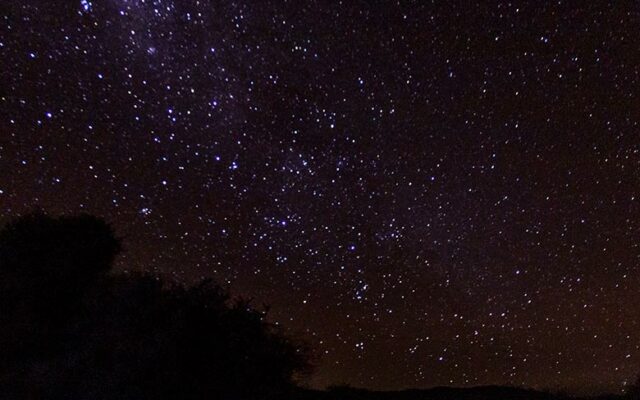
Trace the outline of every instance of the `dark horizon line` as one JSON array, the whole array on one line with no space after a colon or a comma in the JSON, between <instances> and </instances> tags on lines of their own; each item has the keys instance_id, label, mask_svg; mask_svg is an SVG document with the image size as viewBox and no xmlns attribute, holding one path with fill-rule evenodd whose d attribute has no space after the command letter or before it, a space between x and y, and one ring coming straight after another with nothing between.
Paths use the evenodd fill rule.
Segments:
<instances>
[{"instance_id":1,"label":"dark horizon line","mask_svg":"<svg viewBox=\"0 0 640 400\"><path fill-rule=\"evenodd\" d=\"M567 387L559 387L555 388L549 387L543 388L539 388L506 384L485 384L469 386L451 385L440 385L428 387L406 387L395 389L370 389L351 385L347 383L341 383L339 384L329 384L321 388L315 387L304 388L305 390L323 392L328 392L336 388L344 388L348 390L375 393L387 393L420 392L442 391L446 390L455 391L473 391L495 389L514 390L524 392L533 392L555 396L562 396L570 398L589 398L612 397L624 397L627 387L625 386L619 387L614 385L595 385L587 387L577 385L573 388Z\"/></svg>"}]
</instances>

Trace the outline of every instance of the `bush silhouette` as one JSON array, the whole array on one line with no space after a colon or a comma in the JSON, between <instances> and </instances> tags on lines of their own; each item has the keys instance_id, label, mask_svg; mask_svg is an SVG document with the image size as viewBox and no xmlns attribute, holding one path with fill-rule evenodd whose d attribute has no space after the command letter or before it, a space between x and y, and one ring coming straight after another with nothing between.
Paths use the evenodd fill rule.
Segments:
<instances>
[{"instance_id":1,"label":"bush silhouette","mask_svg":"<svg viewBox=\"0 0 640 400\"><path fill-rule=\"evenodd\" d=\"M42 214L31 214L9 223L0 233L0 390L7 398L82 399L193 399L280 398L294 388L294 374L308 370L308 350L285 336L265 321L265 316L241 300L233 301L224 290L208 281L191 288L176 286L167 288L158 278L141 275L113 275L108 273L121 245L105 221L89 216L51 218Z\"/></svg>"}]
</instances>

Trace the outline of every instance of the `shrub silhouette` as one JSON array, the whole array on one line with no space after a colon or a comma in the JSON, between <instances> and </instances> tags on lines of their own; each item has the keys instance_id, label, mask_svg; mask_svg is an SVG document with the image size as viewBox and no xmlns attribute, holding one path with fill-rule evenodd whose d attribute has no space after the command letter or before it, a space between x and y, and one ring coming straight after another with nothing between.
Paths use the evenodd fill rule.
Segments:
<instances>
[{"instance_id":1,"label":"shrub silhouette","mask_svg":"<svg viewBox=\"0 0 640 400\"><path fill-rule=\"evenodd\" d=\"M225 291L207 280L192 288L175 286L168 288L158 278L141 275L113 275L108 273L121 245L105 221L89 216L51 218L42 214L31 214L9 223L0 233L0 390L7 398L84 399L193 399L280 398L294 388L294 374L308 370L308 351L282 334L266 322L263 314L251 308L246 300L233 301Z\"/></svg>"}]
</instances>

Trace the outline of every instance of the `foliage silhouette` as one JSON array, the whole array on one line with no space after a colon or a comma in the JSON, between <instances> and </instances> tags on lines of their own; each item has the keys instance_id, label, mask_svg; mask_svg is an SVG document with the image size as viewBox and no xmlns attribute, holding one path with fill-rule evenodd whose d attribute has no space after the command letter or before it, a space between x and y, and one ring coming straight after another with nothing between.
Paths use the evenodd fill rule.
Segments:
<instances>
[{"instance_id":1,"label":"foliage silhouette","mask_svg":"<svg viewBox=\"0 0 640 400\"><path fill-rule=\"evenodd\" d=\"M634 400L640 400L640 374L638 374L635 380L629 387L626 392L626 395L627 399Z\"/></svg>"},{"instance_id":2,"label":"foliage silhouette","mask_svg":"<svg viewBox=\"0 0 640 400\"><path fill-rule=\"evenodd\" d=\"M225 291L207 280L192 288L176 286L168 288L158 278L141 275L115 275L110 273L111 266L121 247L112 230L104 221L89 215L54 218L41 214L31 214L8 223L0 233L0 392L7 398L70 399L255 399L281 398L294 389L294 375L309 370L309 353L306 347L294 342L265 321L264 314L252 309L246 301L233 301Z\"/></svg>"}]
</instances>

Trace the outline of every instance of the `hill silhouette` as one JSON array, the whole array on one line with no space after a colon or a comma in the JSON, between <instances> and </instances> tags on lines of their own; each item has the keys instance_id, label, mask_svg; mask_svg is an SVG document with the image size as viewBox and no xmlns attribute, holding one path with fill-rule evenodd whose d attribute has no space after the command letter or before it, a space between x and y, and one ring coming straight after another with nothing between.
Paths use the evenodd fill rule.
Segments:
<instances>
[{"instance_id":1,"label":"hill silhouette","mask_svg":"<svg viewBox=\"0 0 640 400\"><path fill-rule=\"evenodd\" d=\"M572 400L582 399L587 400L625 400L627 396L611 395L606 395L582 398L530 389L502 386L482 386L466 388L438 387L427 389L410 389L398 391L371 391L347 387L335 387L326 391L309 391L299 398L311 400Z\"/></svg>"}]
</instances>

